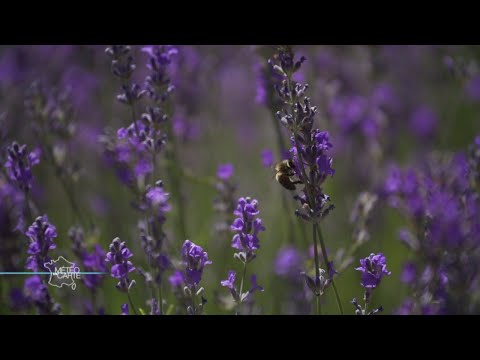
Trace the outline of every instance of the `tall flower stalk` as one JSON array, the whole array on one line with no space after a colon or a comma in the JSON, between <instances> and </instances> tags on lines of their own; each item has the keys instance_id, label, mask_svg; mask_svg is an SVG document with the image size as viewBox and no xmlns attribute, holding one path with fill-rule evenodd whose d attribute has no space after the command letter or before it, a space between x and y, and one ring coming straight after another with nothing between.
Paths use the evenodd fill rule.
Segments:
<instances>
[{"instance_id":1,"label":"tall flower stalk","mask_svg":"<svg viewBox=\"0 0 480 360\"><path fill-rule=\"evenodd\" d=\"M288 153L288 145L279 122L276 116L276 110L282 105L282 101L278 97L274 89L275 83L281 81L282 79L281 75L274 71L272 67L265 63L266 58L262 56L262 63L257 63L256 66L256 86L256 102L267 107L269 109L277 143L277 153L280 159L283 159ZM291 243L294 239L294 223L291 214L288 214L287 229L288 229L287 233L288 235L287 242ZM290 207L287 195L282 191L282 201L283 207L290 210ZM303 236L305 235L304 228L300 227Z\"/></svg>"},{"instance_id":2,"label":"tall flower stalk","mask_svg":"<svg viewBox=\"0 0 480 360\"><path fill-rule=\"evenodd\" d=\"M256 283L256 275L252 274L251 279L251 285L250 290L243 292L246 281L247 264L256 258L256 250L260 249L260 244L258 236L261 231L266 231L261 219L257 217L260 213L258 209L258 201L254 199L241 197L239 198L237 207L233 214L238 217L233 222L230 228L235 232L232 241L232 248L239 250L239 252L234 254L234 258L241 262L243 265L242 275L239 289L235 286L236 275L236 271L229 271L228 276L226 280L221 281L221 285L228 288L237 306L237 314L240 314L241 304L250 299L252 294L257 290L261 291L265 290Z\"/></svg>"},{"instance_id":3,"label":"tall flower stalk","mask_svg":"<svg viewBox=\"0 0 480 360\"><path fill-rule=\"evenodd\" d=\"M185 240L181 250L183 263L184 263L184 270L181 276L185 285L184 289L184 293L189 303L187 306L187 313L190 315L199 315L204 311L204 306L207 302L203 295L204 295L204 288L199 286L205 266L212 264L212 261L208 260L208 254L204 251L202 247L197 245L189 240ZM197 298L201 298L198 302Z\"/></svg>"},{"instance_id":4,"label":"tall flower stalk","mask_svg":"<svg viewBox=\"0 0 480 360\"><path fill-rule=\"evenodd\" d=\"M182 196L182 189L181 172L178 166L179 161L178 152L173 126L171 119L173 114L173 103L170 99L170 95L174 91L175 87L171 82L169 72L169 67L173 57L179 52L175 47L163 45L165 46L148 46L141 49L148 55L148 61L147 66L150 72L146 79L146 84L147 94L157 107L161 108L167 120L165 123L165 129L168 140L168 144L166 148L167 170L172 191L172 197L175 203L177 210L177 224L176 228L177 238L185 239L187 236L185 206Z\"/></svg>"},{"instance_id":5,"label":"tall flower stalk","mask_svg":"<svg viewBox=\"0 0 480 360\"><path fill-rule=\"evenodd\" d=\"M309 85L303 85L293 80L293 74L300 69L301 65L307 59L303 57L295 61L295 54L290 46L278 46L275 55L269 62L276 73L280 75L282 79L281 83L275 84L275 89L284 106L282 110L277 112L277 117L281 124L291 132L291 141L292 147L289 152L294 165L293 171L299 183L303 185L300 195L293 196L301 205L296 211L296 215L307 222L312 223L312 232L315 261L315 294L317 298L317 314L321 313L320 302L321 271L318 250L318 242L322 251L325 267L333 267L328 259L326 248L320 226L321 220L326 217L333 208L329 196L323 192L322 185L328 176L333 176L335 171L331 167L333 159L327 154L332 145L329 140L329 132L322 132L318 129L314 129L314 117L317 111L316 106L311 106L309 98L304 95ZM332 277L331 282L334 289L336 300L340 311L343 315L343 308L335 284Z\"/></svg>"},{"instance_id":6,"label":"tall flower stalk","mask_svg":"<svg viewBox=\"0 0 480 360\"><path fill-rule=\"evenodd\" d=\"M56 227L50 223L47 214L36 218L25 234L31 240L27 252L29 255L26 262L26 268L35 272L48 272L45 264L51 260L48 254L50 250L57 248L54 240L57 236ZM40 314L56 314L60 313L61 308L59 304L54 301L48 290L47 281L38 275L34 275L25 281L25 291L37 307Z\"/></svg>"},{"instance_id":7,"label":"tall flower stalk","mask_svg":"<svg viewBox=\"0 0 480 360\"><path fill-rule=\"evenodd\" d=\"M69 146L76 132L73 116L74 111L71 94L68 89L63 89L49 88L42 83L37 81L30 86L26 95L24 104L27 112L33 121L33 127L34 134L38 137L43 156L47 163L53 170L63 188L72 211L76 220L86 228L93 225L91 219L88 219L87 214L80 208L77 194L75 192L76 181L79 176L80 168L79 164L69 155Z\"/></svg>"},{"instance_id":8,"label":"tall flower stalk","mask_svg":"<svg viewBox=\"0 0 480 360\"><path fill-rule=\"evenodd\" d=\"M166 220L166 212L170 211L169 194L164 191L162 181L155 181L158 155L165 147L167 140L167 131L163 131L168 121L167 111L163 105L169 94L173 89L166 77L166 64L156 58L153 61L150 57L147 66L152 73L147 77L145 90L130 79L136 67L129 46L115 45L110 47L105 51L112 57L112 70L114 75L122 80L122 93L117 96L117 100L131 108L132 122L129 126L120 128L117 132L117 138L105 137L106 152L107 160L113 164L121 181L129 187L136 196L134 207L143 213L144 217L139 223L140 239L148 260L149 272L138 270L145 280L147 287L151 289L151 302L157 303L161 315L163 306L162 287L162 280L163 272L168 268L170 263L162 248L166 236L163 230L163 226ZM145 93L154 101L154 106L147 107L138 120L136 116L136 103L142 98ZM151 56L157 54L151 47L141 49Z\"/></svg>"},{"instance_id":9,"label":"tall flower stalk","mask_svg":"<svg viewBox=\"0 0 480 360\"><path fill-rule=\"evenodd\" d=\"M78 226L69 228L68 236L72 242L72 250L73 252L81 262L81 263L85 272L106 272L106 266L105 262L106 254L104 250L97 244L92 251L88 251L85 240L84 230ZM81 280L90 293L93 313L99 313L100 308L97 311L97 294L99 289L103 282L104 275L96 274L85 274Z\"/></svg>"},{"instance_id":10,"label":"tall flower stalk","mask_svg":"<svg viewBox=\"0 0 480 360\"><path fill-rule=\"evenodd\" d=\"M118 280L116 287L119 291L126 293L131 307L135 315L139 315L133 303L130 293L130 289L135 285L135 280L130 280L128 276L129 273L135 270L135 268L130 260L129 260L133 255L127 247L125 242L123 242L118 238L113 239L109 247L109 251L106 256L105 261L111 264L110 274L114 278Z\"/></svg>"}]
</instances>

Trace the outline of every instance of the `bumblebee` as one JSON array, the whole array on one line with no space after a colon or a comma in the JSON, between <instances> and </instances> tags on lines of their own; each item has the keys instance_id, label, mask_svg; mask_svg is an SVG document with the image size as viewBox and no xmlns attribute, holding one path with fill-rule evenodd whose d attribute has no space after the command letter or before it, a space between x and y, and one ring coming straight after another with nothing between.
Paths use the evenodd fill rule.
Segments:
<instances>
[{"instance_id":1,"label":"bumblebee","mask_svg":"<svg viewBox=\"0 0 480 360\"><path fill-rule=\"evenodd\" d=\"M276 180L286 189L292 191L296 189L296 184L303 183L300 181L292 181L291 177L295 175L294 164L291 159L286 159L288 160L283 160L275 164L274 168L276 173Z\"/></svg>"}]
</instances>

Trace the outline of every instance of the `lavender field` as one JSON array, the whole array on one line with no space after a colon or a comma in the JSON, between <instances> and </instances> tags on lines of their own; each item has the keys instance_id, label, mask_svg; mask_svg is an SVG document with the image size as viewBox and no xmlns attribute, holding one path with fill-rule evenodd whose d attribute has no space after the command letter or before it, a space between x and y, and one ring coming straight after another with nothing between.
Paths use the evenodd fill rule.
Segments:
<instances>
[{"instance_id":1,"label":"lavender field","mask_svg":"<svg viewBox=\"0 0 480 360\"><path fill-rule=\"evenodd\" d=\"M480 314L480 46L254 46L36 45L0 46L0 314L177 315L414 315Z\"/></svg>"}]
</instances>

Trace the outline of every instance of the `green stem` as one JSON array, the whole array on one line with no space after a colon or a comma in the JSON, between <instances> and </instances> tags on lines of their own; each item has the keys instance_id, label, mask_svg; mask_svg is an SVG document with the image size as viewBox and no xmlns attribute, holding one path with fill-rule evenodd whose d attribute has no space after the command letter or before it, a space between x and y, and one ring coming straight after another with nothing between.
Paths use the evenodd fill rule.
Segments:
<instances>
[{"instance_id":1,"label":"green stem","mask_svg":"<svg viewBox=\"0 0 480 360\"><path fill-rule=\"evenodd\" d=\"M91 291L91 295L92 309L94 315L97 315L96 298L95 292L93 291Z\"/></svg>"},{"instance_id":2,"label":"green stem","mask_svg":"<svg viewBox=\"0 0 480 360\"><path fill-rule=\"evenodd\" d=\"M237 304L237 311L236 315L239 315L240 313L240 309L242 301L241 298L242 298L243 290L246 274L247 263L245 261L244 263L243 272L240 286L240 290L239 294L240 298L239 302Z\"/></svg>"},{"instance_id":3,"label":"green stem","mask_svg":"<svg viewBox=\"0 0 480 360\"><path fill-rule=\"evenodd\" d=\"M194 286L193 290L195 290L195 291L191 291L191 300L192 306L191 304L192 308L192 315L196 315L196 305L195 300L196 292L196 288Z\"/></svg>"},{"instance_id":4,"label":"green stem","mask_svg":"<svg viewBox=\"0 0 480 360\"><path fill-rule=\"evenodd\" d=\"M130 295L130 291L128 289L127 291L127 295L130 305L130 306L132 309L135 315L139 315L138 314L136 310L136 308L132 300Z\"/></svg>"},{"instance_id":5,"label":"green stem","mask_svg":"<svg viewBox=\"0 0 480 360\"><path fill-rule=\"evenodd\" d=\"M272 108L271 115L271 119L272 119L276 135L277 144L279 157L282 159L284 155L286 148L283 135L281 131L280 124ZM288 214L289 214L287 223L288 243L293 242L294 236L294 223L290 214L289 203L285 192L282 190L282 197L283 207L288 210Z\"/></svg>"},{"instance_id":6,"label":"green stem","mask_svg":"<svg viewBox=\"0 0 480 360\"><path fill-rule=\"evenodd\" d=\"M84 227L86 229L87 229L85 226L88 222L84 221L85 220L79 208L77 203L73 192L66 179L60 174L60 176L59 177L65 192L69 201L70 205L78 220ZM89 220L90 225L94 225L90 222Z\"/></svg>"},{"instance_id":7,"label":"green stem","mask_svg":"<svg viewBox=\"0 0 480 360\"><path fill-rule=\"evenodd\" d=\"M316 307L317 315L322 315L322 311L321 306L320 296L316 296Z\"/></svg>"},{"instance_id":8,"label":"green stem","mask_svg":"<svg viewBox=\"0 0 480 360\"><path fill-rule=\"evenodd\" d=\"M316 285L318 280L319 282L320 276L320 269L318 251L317 236L317 232L316 230L317 224L313 224L313 234L314 250L315 270L316 277L315 279L315 283ZM319 302L320 304L320 294L315 294L317 298L317 315L320 315L319 306L320 308Z\"/></svg>"},{"instance_id":9,"label":"green stem","mask_svg":"<svg viewBox=\"0 0 480 360\"><path fill-rule=\"evenodd\" d=\"M169 169L168 174L173 198L177 206L178 210L178 225L176 230L177 234L177 237L181 240L187 239L187 234L185 218L185 210L184 203L182 197L182 191L181 180L179 175L180 173L178 170L177 166L173 166L173 164L178 164L177 150L175 138L173 134L173 130L172 126L171 121L168 121L167 131L169 142L170 143L167 147L166 156L168 160L167 164Z\"/></svg>"},{"instance_id":10,"label":"green stem","mask_svg":"<svg viewBox=\"0 0 480 360\"><path fill-rule=\"evenodd\" d=\"M30 195L28 189L26 189L25 192L25 208L27 220L29 221L29 225L33 223L34 220L32 214L30 204Z\"/></svg>"},{"instance_id":11,"label":"green stem","mask_svg":"<svg viewBox=\"0 0 480 360\"><path fill-rule=\"evenodd\" d=\"M328 267L329 261L328 256L326 250L326 248L321 230L319 225L317 225L317 230L320 242L322 253L327 271L328 273ZM344 313L343 307L334 281L332 277L331 283L332 281L332 287L333 287L337 303L338 306L341 314L343 315Z\"/></svg>"}]
</instances>

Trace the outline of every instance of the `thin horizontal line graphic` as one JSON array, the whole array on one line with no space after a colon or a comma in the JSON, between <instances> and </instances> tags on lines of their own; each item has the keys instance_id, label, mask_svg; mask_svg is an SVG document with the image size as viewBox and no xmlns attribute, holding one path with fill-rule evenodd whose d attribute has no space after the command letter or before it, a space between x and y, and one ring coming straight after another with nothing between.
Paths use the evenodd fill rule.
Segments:
<instances>
[{"instance_id":1,"label":"thin horizontal line graphic","mask_svg":"<svg viewBox=\"0 0 480 360\"><path fill-rule=\"evenodd\" d=\"M50 275L51 273L51 272L0 272L0 275ZM71 272L72 274L89 275L101 275L108 274L105 272ZM52 273L53 274L55 274L56 273Z\"/></svg>"}]
</instances>

